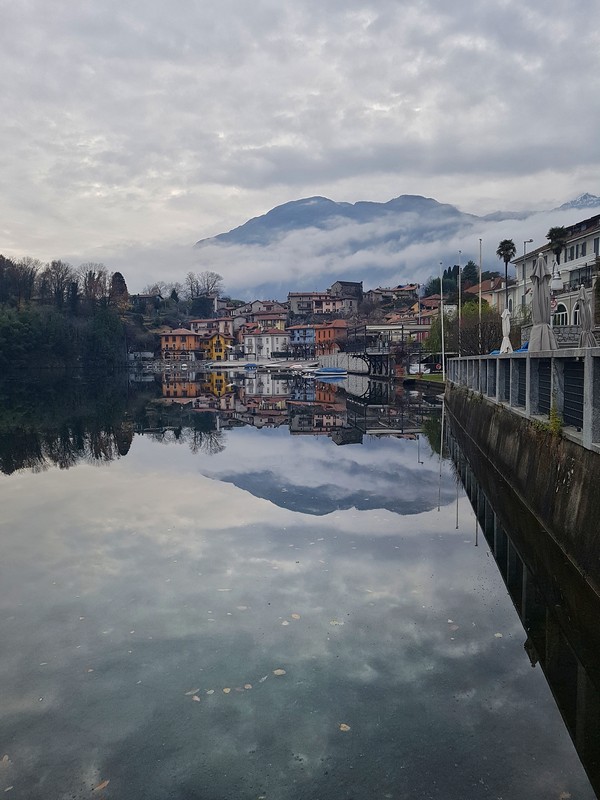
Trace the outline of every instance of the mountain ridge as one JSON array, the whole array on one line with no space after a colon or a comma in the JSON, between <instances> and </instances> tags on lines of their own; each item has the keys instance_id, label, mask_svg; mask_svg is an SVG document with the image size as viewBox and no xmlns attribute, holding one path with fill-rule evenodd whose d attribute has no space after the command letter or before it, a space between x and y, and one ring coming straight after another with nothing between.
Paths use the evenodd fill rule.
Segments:
<instances>
[{"instance_id":1,"label":"mountain ridge","mask_svg":"<svg viewBox=\"0 0 600 800\"><path fill-rule=\"evenodd\" d=\"M269 245L287 234L309 229L328 230L349 223L364 225L371 223L383 223L393 227L394 217L399 217L398 222L409 222L401 215L417 215L417 220L412 219L413 232L418 235L423 229L433 228L440 232L452 233L479 221L498 222L513 220L524 220L540 211L497 211L481 216L461 211L453 205L420 195L404 194L383 202L372 201L340 202L318 195L290 201L274 207L265 213L249 219L244 223L226 232L198 240L194 246L200 248L210 244ZM562 211L572 209L589 209L600 208L600 197L586 192L550 211ZM392 230L383 239L387 241L395 239ZM424 224L425 220L435 221L435 225ZM378 243L382 241L381 237L374 237Z\"/></svg>"}]
</instances>

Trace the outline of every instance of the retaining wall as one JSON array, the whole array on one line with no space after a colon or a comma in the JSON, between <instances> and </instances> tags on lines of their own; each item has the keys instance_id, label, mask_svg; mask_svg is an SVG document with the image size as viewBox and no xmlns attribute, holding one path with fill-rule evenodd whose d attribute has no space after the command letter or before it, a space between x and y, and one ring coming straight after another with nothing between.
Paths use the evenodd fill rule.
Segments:
<instances>
[{"instance_id":1,"label":"retaining wall","mask_svg":"<svg viewBox=\"0 0 600 800\"><path fill-rule=\"evenodd\" d=\"M454 431L467 456L484 457L517 494L526 507L532 512L596 592L600 596L600 455L572 441L543 429L540 425L466 388L451 384L446 387L446 409L451 417Z\"/></svg>"}]
</instances>

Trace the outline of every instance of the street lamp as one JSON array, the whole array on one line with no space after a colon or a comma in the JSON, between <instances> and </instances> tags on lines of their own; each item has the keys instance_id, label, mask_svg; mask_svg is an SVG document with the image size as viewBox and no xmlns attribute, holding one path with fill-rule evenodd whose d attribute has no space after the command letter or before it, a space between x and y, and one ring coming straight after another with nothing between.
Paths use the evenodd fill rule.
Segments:
<instances>
[{"instance_id":1,"label":"street lamp","mask_svg":"<svg viewBox=\"0 0 600 800\"><path fill-rule=\"evenodd\" d=\"M479 237L479 276L478 309L479 313L478 315L479 319L478 332L478 351L481 355L482 349L482 284L481 286L482 278L482 239Z\"/></svg>"},{"instance_id":2,"label":"street lamp","mask_svg":"<svg viewBox=\"0 0 600 800\"><path fill-rule=\"evenodd\" d=\"M461 257L462 251L458 249L458 353L459 359L461 356Z\"/></svg>"},{"instance_id":3,"label":"street lamp","mask_svg":"<svg viewBox=\"0 0 600 800\"><path fill-rule=\"evenodd\" d=\"M445 382L445 354L444 331L444 316L443 293L443 279L442 274L443 262L440 261L440 314L441 329L442 371L442 378Z\"/></svg>"},{"instance_id":4,"label":"street lamp","mask_svg":"<svg viewBox=\"0 0 600 800\"><path fill-rule=\"evenodd\" d=\"M553 261L553 270L552 277L550 285L552 292L557 292L563 290L563 282L556 261Z\"/></svg>"}]
</instances>

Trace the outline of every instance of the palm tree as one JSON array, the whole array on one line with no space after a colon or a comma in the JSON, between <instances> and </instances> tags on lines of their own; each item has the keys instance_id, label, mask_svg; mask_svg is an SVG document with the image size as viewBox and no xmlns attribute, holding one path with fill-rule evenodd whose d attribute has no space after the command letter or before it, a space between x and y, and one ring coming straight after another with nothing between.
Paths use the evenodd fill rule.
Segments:
<instances>
[{"instance_id":1,"label":"palm tree","mask_svg":"<svg viewBox=\"0 0 600 800\"><path fill-rule=\"evenodd\" d=\"M503 239L499 244L496 253L499 259L504 261L505 267L505 308L508 308L508 263L516 256L516 249L514 241L510 239Z\"/></svg>"},{"instance_id":2,"label":"palm tree","mask_svg":"<svg viewBox=\"0 0 600 800\"><path fill-rule=\"evenodd\" d=\"M566 245L567 240L567 236L564 226L558 227L551 227L546 235L550 245L550 248L555 256L557 261L558 266L560 263L560 256Z\"/></svg>"}]
</instances>

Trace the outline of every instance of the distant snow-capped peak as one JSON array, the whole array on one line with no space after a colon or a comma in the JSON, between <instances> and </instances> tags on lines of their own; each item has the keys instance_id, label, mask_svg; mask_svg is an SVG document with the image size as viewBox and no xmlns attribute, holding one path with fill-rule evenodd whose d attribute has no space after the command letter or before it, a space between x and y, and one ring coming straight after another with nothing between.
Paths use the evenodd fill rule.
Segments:
<instances>
[{"instance_id":1,"label":"distant snow-capped peak","mask_svg":"<svg viewBox=\"0 0 600 800\"><path fill-rule=\"evenodd\" d=\"M559 210L572 209L578 209L595 208L600 206L600 197L589 193L584 193L573 200L563 204L559 208Z\"/></svg>"}]
</instances>

